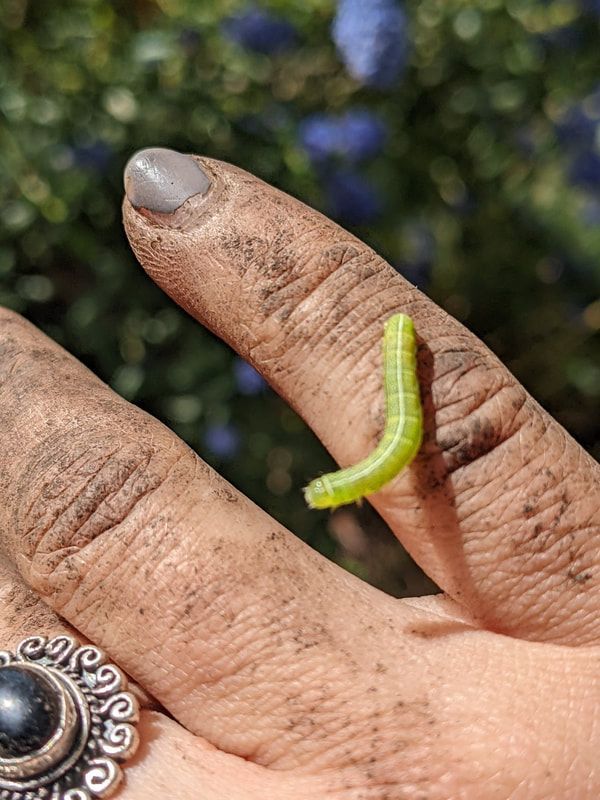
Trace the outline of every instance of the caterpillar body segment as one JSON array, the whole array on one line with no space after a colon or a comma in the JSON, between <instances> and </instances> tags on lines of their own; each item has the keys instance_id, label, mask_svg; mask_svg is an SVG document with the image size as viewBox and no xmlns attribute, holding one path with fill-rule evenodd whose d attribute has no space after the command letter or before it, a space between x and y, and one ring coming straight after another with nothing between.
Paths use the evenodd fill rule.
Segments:
<instances>
[{"instance_id":1,"label":"caterpillar body segment","mask_svg":"<svg viewBox=\"0 0 600 800\"><path fill-rule=\"evenodd\" d=\"M383 349L385 407L386 419L383 436L371 454L357 464L316 478L304 490L306 502L312 508L333 508L356 501L379 490L399 474L416 456L421 446L423 433L423 420L419 386L417 377L416 340L414 325L411 318L404 314L396 314L387 320L384 326Z\"/></svg>"}]
</instances>

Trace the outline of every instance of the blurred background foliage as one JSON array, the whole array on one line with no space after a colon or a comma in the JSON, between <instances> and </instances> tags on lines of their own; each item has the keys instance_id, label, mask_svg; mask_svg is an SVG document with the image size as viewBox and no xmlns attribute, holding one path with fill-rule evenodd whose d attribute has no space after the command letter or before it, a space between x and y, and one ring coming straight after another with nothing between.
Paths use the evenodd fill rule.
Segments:
<instances>
[{"instance_id":1,"label":"blurred background foliage","mask_svg":"<svg viewBox=\"0 0 600 800\"><path fill-rule=\"evenodd\" d=\"M236 0L55 0L51 3L0 0L0 302L23 313L123 395L166 422L235 485L326 555L397 595L432 590L369 507L342 509L332 515L305 510L299 487L332 463L305 425L265 385L256 372L174 306L141 272L128 248L120 223L123 166L134 150L153 144L194 151L238 164L338 219L388 258L397 269L489 344L541 403L596 457L600 456L600 3L594 0L277 0L250 5Z\"/></svg>"}]
</instances>

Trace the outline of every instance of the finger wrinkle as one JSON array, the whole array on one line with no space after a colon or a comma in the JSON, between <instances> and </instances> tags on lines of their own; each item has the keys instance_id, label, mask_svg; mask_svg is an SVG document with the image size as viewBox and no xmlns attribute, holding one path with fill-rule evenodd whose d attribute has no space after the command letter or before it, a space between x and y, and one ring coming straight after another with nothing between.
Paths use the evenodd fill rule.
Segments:
<instances>
[{"instance_id":1,"label":"finger wrinkle","mask_svg":"<svg viewBox=\"0 0 600 800\"><path fill-rule=\"evenodd\" d=\"M344 265L349 265L364 254L364 249L359 249L351 239L346 241L342 240L329 244L323 244L323 226L316 226L296 230L291 226L286 230L278 229L274 237L264 243L267 251L254 255L247 265L245 275L246 281L252 288L256 282L264 293L264 298L277 293L281 288L306 287L296 295L304 299L311 290L312 283L319 274L331 275Z\"/></svg>"},{"instance_id":2,"label":"finger wrinkle","mask_svg":"<svg viewBox=\"0 0 600 800\"><path fill-rule=\"evenodd\" d=\"M476 412L471 412L467 418L465 424L453 429L451 434L443 435L438 440L438 444L445 458L449 476L462 469L469 468L479 460L494 452L494 458L501 458L502 450L509 447L513 439L519 436L520 428L512 429L510 424L505 427L502 410L499 406L498 396L485 400L478 408Z\"/></svg>"},{"instance_id":3,"label":"finger wrinkle","mask_svg":"<svg viewBox=\"0 0 600 800\"><path fill-rule=\"evenodd\" d=\"M329 253L330 267L326 270L320 269L308 275L315 275L311 278L309 289L300 297L295 293L286 297L287 306L282 308L281 298L277 293L269 294L269 304L274 303L267 309L262 307L262 312L266 319L261 328L269 327L269 319L276 321L277 341L285 341L286 351L271 351L267 346L261 354L254 348L259 363L263 355L269 358L275 357L287 361L292 361L287 348L292 348L296 342L301 344L300 352L310 353L313 348L330 337L345 350L351 343L351 336L344 338L344 330L349 330L351 326L349 316L358 309L351 297L353 288L360 284L362 278L351 269L348 273L343 267L355 259L363 258L371 259L368 255L354 256L346 263L338 252L334 260ZM346 289L343 300L338 297L340 279ZM303 368L303 361L301 357L297 359L299 368ZM361 311L367 311L369 306L365 303ZM347 252L344 247L340 253ZM325 256L321 255L318 259L322 260ZM343 277L339 278L342 270Z\"/></svg>"},{"instance_id":4,"label":"finger wrinkle","mask_svg":"<svg viewBox=\"0 0 600 800\"><path fill-rule=\"evenodd\" d=\"M60 442L87 454L73 461L70 454L64 459L72 465L64 471L60 456L47 474L47 452L60 453L60 444L50 450L42 449L43 457L31 461L32 466L18 483L18 491L26 498L26 515L19 508L16 513L16 529L20 538L19 548L30 562L32 572L40 582L38 590L53 593L57 602L61 582L68 585L69 596L75 591L73 567L78 563L72 559L73 549L80 555L90 546L101 540L104 553L108 558L113 540L129 541L134 532L133 520L143 506L145 513L152 505L152 498L169 477L164 460L157 458L156 450L139 443L111 445L110 439L90 445L88 438L79 444L70 436ZM84 576L79 573L78 580L83 582ZM96 458L88 456L95 450ZM68 491L62 490L66 482ZM62 597L60 603L70 598ZM70 579L66 582L65 571Z\"/></svg>"},{"instance_id":5,"label":"finger wrinkle","mask_svg":"<svg viewBox=\"0 0 600 800\"><path fill-rule=\"evenodd\" d=\"M42 476L42 490L29 504L30 520L19 520L31 557L37 552L43 554L51 539L58 541L70 541L83 545L108 531L131 513L137 504L158 485L157 475L150 479L148 468L155 454L150 450L141 454L137 448L132 452L131 448L121 447L101 456L100 461L90 476L89 470L85 468L83 475L70 471L71 489L65 503L51 510L48 501L54 493L51 482L46 492L47 479ZM61 471L59 481L63 483L65 476ZM55 549L50 543L49 550Z\"/></svg>"},{"instance_id":6,"label":"finger wrinkle","mask_svg":"<svg viewBox=\"0 0 600 800\"><path fill-rule=\"evenodd\" d=\"M349 350L354 337L349 334L351 330L358 335L364 330L370 328L372 322L378 320L381 326L380 313L373 314L375 301L383 298L377 277L373 275L363 281L358 276L354 282L345 277L346 293L343 301L330 299L335 296L330 284L337 280L337 275L326 279L318 288L320 296L311 296L310 303L303 301L297 304L292 317L300 316L307 323L306 328L307 335L303 337L306 351L310 351L313 347L323 341L336 349ZM358 286L364 291L359 298L353 297ZM364 286L374 284L374 290L369 294ZM315 314L318 319L318 324L314 324Z\"/></svg>"}]
</instances>

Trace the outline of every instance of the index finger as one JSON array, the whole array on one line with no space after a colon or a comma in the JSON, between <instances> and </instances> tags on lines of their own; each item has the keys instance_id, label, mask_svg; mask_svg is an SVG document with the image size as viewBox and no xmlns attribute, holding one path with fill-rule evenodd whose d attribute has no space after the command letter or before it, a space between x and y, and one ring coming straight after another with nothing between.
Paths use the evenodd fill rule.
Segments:
<instances>
[{"instance_id":1,"label":"index finger","mask_svg":"<svg viewBox=\"0 0 600 800\"><path fill-rule=\"evenodd\" d=\"M278 392L295 407L342 465L354 463L369 453L383 428L380 349L383 322L398 310L412 316L420 341L419 376L425 411L425 437L422 452L414 464L371 500L416 560L443 589L469 608L488 628L527 638L578 644L600 640L600 596L595 578L600 559L599 467L531 397L483 343L401 277L370 248L320 214L232 165L158 149L137 153L126 167L125 227L135 253L147 272L170 296L257 367Z\"/></svg>"}]
</instances>

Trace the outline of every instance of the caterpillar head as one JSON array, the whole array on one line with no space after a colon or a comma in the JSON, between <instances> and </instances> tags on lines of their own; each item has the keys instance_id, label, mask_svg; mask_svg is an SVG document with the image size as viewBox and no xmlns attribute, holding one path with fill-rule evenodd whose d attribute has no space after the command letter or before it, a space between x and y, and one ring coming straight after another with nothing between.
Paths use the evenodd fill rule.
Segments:
<instances>
[{"instance_id":1,"label":"caterpillar head","mask_svg":"<svg viewBox=\"0 0 600 800\"><path fill-rule=\"evenodd\" d=\"M326 475L312 480L304 490L305 499L309 507L315 509L321 509L331 507L336 505L332 495L332 488Z\"/></svg>"}]
</instances>

